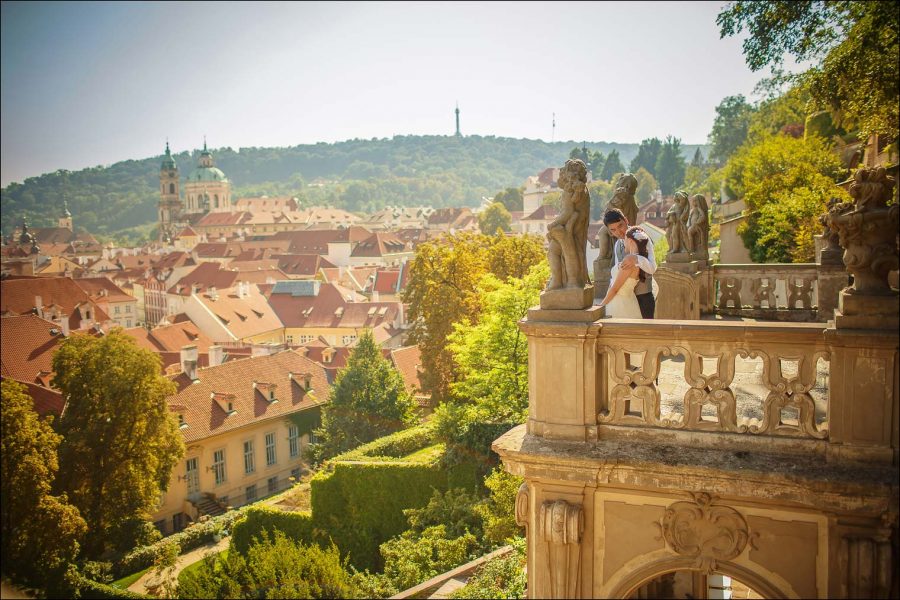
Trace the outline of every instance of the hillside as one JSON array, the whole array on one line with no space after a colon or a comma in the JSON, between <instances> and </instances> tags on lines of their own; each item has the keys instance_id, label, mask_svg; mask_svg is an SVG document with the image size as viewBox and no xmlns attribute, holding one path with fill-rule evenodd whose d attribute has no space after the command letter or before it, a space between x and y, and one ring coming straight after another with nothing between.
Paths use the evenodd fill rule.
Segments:
<instances>
[{"instance_id":1,"label":"hillside","mask_svg":"<svg viewBox=\"0 0 900 600\"><path fill-rule=\"evenodd\" d=\"M549 166L562 165L573 147L582 145L573 141L550 143L537 140L474 136L398 136L391 139L352 140L331 144L322 143L281 148L212 149L216 165L226 173L234 187L233 197L268 194L298 196L306 205L331 205L353 211L373 211L387 205L477 206L483 196L489 196L506 187L522 185L525 178ZM53 224L65 196L77 225L105 237L149 232L157 216L159 156L70 172L59 171L13 183L0 191L3 235L8 235L25 215L34 227ZM587 143L588 149L601 151L605 155L615 148L626 166L636 154L639 144ZM183 177L195 166L200 150L174 155ZM687 161L692 157L697 145L681 146Z\"/></svg>"}]
</instances>

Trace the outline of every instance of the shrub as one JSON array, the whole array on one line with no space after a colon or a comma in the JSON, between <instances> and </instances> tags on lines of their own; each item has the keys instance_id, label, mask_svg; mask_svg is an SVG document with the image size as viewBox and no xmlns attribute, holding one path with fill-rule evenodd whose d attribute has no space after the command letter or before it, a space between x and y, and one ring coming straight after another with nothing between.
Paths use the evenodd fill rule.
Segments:
<instances>
[{"instance_id":1,"label":"shrub","mask_svg":"<svg viewBox=\"0 0 900 600\"><path fill-rule=\"evenodd\" d=\"M402 458L434 443L434 427L427 423L400 431L380 438L335 457L330 461L369 460L380 458Z\"/></svg>"},{"instance_id":2,"label":"shrub","mask_svg":"<svg viewBox=\"0 0 900 600\"><path fill-rule=\"evenodd\" d=\"M523 528L519 527L515 520L515 498L523 481L522 477L507 473L502 466L498 466L485 480L485 485L490 491L490 495L475 507L475 511L483 520L484 535L487 542L496 545L508 543L511 538L523 535Z\"/></svg>"},{"instance_id":3,"label":"shrub","mask_svg":"<svg viewBox=\"0 0 900 600\"><path fill-rule=\"evenodd\" d=\"M516 545L518 551L502 557L491 560L479 567L468 581L466 585L453 592L450 597L456 599L476 598L491 599L526 598L525 591L527 580L525 572L524 540L521 537Z\"/></svg>"},{"instance_id":4,"label":"shrub","mask_svg":"<svg viewBox=\"0 0 900 600\"><path fill-rule=\"evenodd\" d=\"M385 564L384 573L399 590L407 589L443 572L456 567L476 557L480 549L479 543L470 532L455 538L448 538L446 526L441 525L426 528L420 533L409 530L381 545L380 551Z\"/></svg>"},{"instance_id":5,"label":"shrub","mask_svg":"<svg viewBox=\"0 0 900 600\"><path fill-rule=\"evenodd\" d=\"M233 524L231 548L240 553L246 555L252 545L255 538L269 532L279 531L283 533L291 540L295 542L308 544L313 542L313 528L312 517L310 513L287 512L264 506L254 506L246 511L245 516Z\"/></svg>"}]
</instances>

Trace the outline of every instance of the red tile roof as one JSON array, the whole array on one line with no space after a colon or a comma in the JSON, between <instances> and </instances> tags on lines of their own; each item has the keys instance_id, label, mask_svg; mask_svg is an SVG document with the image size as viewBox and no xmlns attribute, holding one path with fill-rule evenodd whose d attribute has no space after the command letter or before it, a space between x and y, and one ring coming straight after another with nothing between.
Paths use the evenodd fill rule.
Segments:
<instances>
[{"instance_id":1,"label":"red tile roof","mask_svg":"<svg viewBox=\"0 0 900 600\"><path fill-rule=\"evenodd\" d=\"M51 415L57 418L62 414L65 405L65 401L61 392L38 384L25 381L16 381L26 387L26 393L32 398L35 410L41 418Z\"/></svg>"},{"instance_id":2,"label":"red tile roof","mask_svg":"<svg viewBox=\"0 0 900 600\"><path fill-rule=\"evenodd\" d=\"M363 227L352 226L345 229L325 229L281 232L275 233L272 237L278 240L289 240L290 244L288 252L292 254L305 254L309 253L324 255L328 253L328 242L348 242L352 243L361 241L371 236L371 232Z\"/></svg>"},{"instance_id":3,"label":"red tile roof","mask_svg":"<svg viewBox=\"0 0 900 600\"><path fill-rule=\"evenodd\" d=\"M558 209L554 205L544 204L528 216L521 219L523 221L529 221L533 220L544 221L555 219L560 214Z\"/></svg>"},{"instance_id":4,"label":"red tile roof","mask_svg":"<svg viewBox=\"0 0 900 600\"><path fill-rule=\"evenodd\" d=\"M95 302L107 300L113 302L133 301L135 298L125 293L121 288L108 278L104 277L92 277L84 278L74 279L75 283L90 296L91 300Z\"/></svg>"},{"instance_id":5,"label":"red tile roof","mask_svg":"<svg viewBox=\"0 0 900 600\"><path fill-rule=\"evenodd\" d=\"M412 251L412 247L392 233L386 232L374 233L368 238L358 243L351 253L351 257L381 257L390 254L394 254Z\"/></svg>"},{"instance_id":6,"label":"red tile roof","mask_svg":"<svg viewBox=\"0 0 900 600\"><path fill-rule=\"evenodd\" d=\"M317 296L293 296L289 294L274 293L269 296L269 303L287 328L315 327L340 328L373 328L385 322L393 322L398 315L401 305L397 302L348 302L338 286L327 283L322 283Z\"/></svg>"},{"instance_id":7,"label":"red tile roof","mask_svg":"<svg viewBox=\"0 0 900 600\"><path fill-rule=\"evenodd\" d=\"M239 360L212 367L197 369L197 381L192 383L183 373L174 378L180 389L178 393L167 399L171 410L183 414L187 427L182 429L186 442L193 442L268 420L283 417L296 412L312 408L326 402L329 396L329 386L324 369L313 361L292 350L287 350L272 355ZM275 384L277 403L270 403L253 385L254 381ZM213 397L216 393L232 395L234 413L228 415ZM311 391L304 390L303 377L307 373L310 377Z\"/></svg>"},{"instance_id":8,"label":"red tile roof","mask_svg":"<svg viewBox=\"0 0 900 600\"><path fill-rule=\"evenodd\" d=\"M422 393L421 370L421 353L418 345L404 347L391 350L391 359L394 365L400 373L404 381L407 391L414 396L426 396Z\"/></svg>"},{"instance_id":9,"label":"red tile roof","mask_svg":"<svg viewBox=\"0 0 900 600\"><path fill-rule=\"evenodd\" d=\"M243 298L238 297L238 292L236 288L218 290L215 299L208 293L199 294L195 297L239 340L269 332L283 327L282 321L254 284L248 284L248 294Z\"/></svg>"},{"instance_id":10,"label":"red tile roof","mask_svg":"<svg viewBox=\"0 0 900 600\"><path fill-rule=\"evenodd\" d=\"M273 256L277 261L277 267L289 276L314 278L320 268L335 268L335 266L322 256L315 254L279 254Z\"/></svg>"},{"instance_id":11,"label":"red tile roof","mask_svg":"<svg viewBox=\"0 0 900 600\"><path fill-rule=\"evenodd\" d=\"M6 279L0 282L0 315L19 315L29 313L35 309L36 297L40 296L43 308L55 307L69 317L70 327L77 329L80 325L80 316L75 313L79 307L90 306L93 312L94 321L102 323L109 320L109 316L92 302L88 294L77 285L73 279L66 277L24 277L15 279Z\"/></svg>"},{"instance_id":12,"label":"red tile roof","mask_svg":"<svg viewBox=\"0 0 900 600\"><path fill-rule=\"evenodd\" d=\"M184 296L190 296L194 291L194 285L202 293L213 287L221 289L232 287L241 276L238 272L225 269L220 263L208 262L199 265L180 279L176 284L169 289L168 293Z\"/></svg>"},{"instance_id":13,"label":"red tile roof","mask_svg":"<svg viewBox=\"0 0 900 600\"><path fill-rule=\"evenodd\" d=\"M126 328L125 333L134 338L139 346L158 352L163 351L178 352L184 346L190 344L196 345L199 353L205 353L210 345L215 343L209 338L191 321L183 321L175 324L160 326L148 331L142 327Z\"/></svg>"},{"instance_id":14,"label":"red tile roof","mask_svg":"<svg viewBox=\"0 0 900 600\"><path fill-rule=\"evenodd\" d=\"M248 212L244 211L242 212L214 212L206 214L196 222L196 226L200 227L211 226L236 225L242 224L248 221L252 218L252 214Z\"/></svg>"},{"instance_id":15,"label":"red tile roof","mask_svg":"<svg viewBox=\"0 0 900 600\"><path fill-rule=\"evenodd\" d=\"M31 314L3 317L0 322L0 375L24 382L34 383L47 380L47 376L52 375L52 359L56 350L65 338L61 334L60 325Z\"/></svg>"}]
</instances>

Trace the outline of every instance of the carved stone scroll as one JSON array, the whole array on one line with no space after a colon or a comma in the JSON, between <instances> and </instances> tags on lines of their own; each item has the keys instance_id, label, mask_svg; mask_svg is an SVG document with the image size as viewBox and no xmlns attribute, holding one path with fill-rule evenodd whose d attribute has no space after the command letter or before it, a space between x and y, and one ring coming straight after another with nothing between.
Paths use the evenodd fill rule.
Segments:
<instances>
[{"instance_id":1,"label":"carved stone scroll","mask_svg":"<svg viewBox=\"0 0 900 600\"><path fill-rule=\"evenodd\" d=\"M548 552L551 598L578 598L578 587L582 536L584 529L584 512L582 507L561 500L551 501L542 502L539 515L540 540L548 544Z\"/></svg>"},{"instance_id":2,"label":"carved stone scroll","mask_svg":"<svg viewBox=\"0 0 900 600\"><path fill-rule=\"evenodd\" d=\"M787 286L788 295L787 304L789 309L799 308L795 305L800 301L800 309L808 309L812 308L812 295L815 278L788 277Z\"/></svg>"},{"instance_id":3,"label":"carved stone scroll","mask_svg":"<svg viewBox=\"0 0 900 600\"><path fill-rule=\"evenodd\" d=\"M765 277L760 277L752 280L751 289L753 296L753 307L758 309L762 308L762 303L766 302L768 309L776 309L775 291L776 279Z\"/></svg>"},{"instance_id":4,"label":"carved stone scroll","mask_svg":"<svg viewBox=\"0 0 900 600\"><path fill-rule=\"evenodd\" d=\"M738 309L742 308L741 294L741 290L743 282L740 277L733 277L729 276L721 279L719 283L719 297L718 308L723 309L727 308L730 302L734 307Z\"/></svg>"},{"instance_id":5,"label":"carved stone scroll","mask_svg":"<svg viewBox=\"0 0 900 600\"><path fill-rule=\"evenodd\" d=\"M672 551L680 555L695 559L697 568L705 571L709 574L716 570L718 561L730 560L735 558L743 552L750 539L749 527L743 516L735 509L717 503L717 498L706 493L691 493L692 500L675 502L667 507L663 517L658 524L663 538Z\"/></svg>"},{"instance_id":6,"label":"carved stone scroll","mask_svg":"<svg viewBox=\"0 0 900 600\"><path fill-rule=\"evenodd\" d=\"M530 498L528 484L524 481L518 489L515 501L515 519L517 525L527 528L529 517L529 502Z\"/></svg>"}]
</instances>

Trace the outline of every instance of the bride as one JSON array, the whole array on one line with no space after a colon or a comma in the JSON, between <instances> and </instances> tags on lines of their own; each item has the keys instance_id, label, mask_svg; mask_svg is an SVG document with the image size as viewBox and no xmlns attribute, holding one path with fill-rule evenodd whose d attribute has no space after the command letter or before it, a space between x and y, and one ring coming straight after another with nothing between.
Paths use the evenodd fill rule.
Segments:
<instances>
[{"instance_id":1,"label":"bride","mask_svg":"<svg viewBox=\"0 0 900 600\"><path fill-rule=\"evenodd\" d=\"M642 318L640 307L635 294L634 289L638 282L645 279L645 273L636 266L629 268L620 268L621 261L618 261L612 271L612 283L606 295L599 305L605 307L605 313L607 317L638 319ZM628 227L623 241L625 253L648 257L647 250L647 242L649 238L643 230L636 226Z\"/></svg>"}]
</instances>

